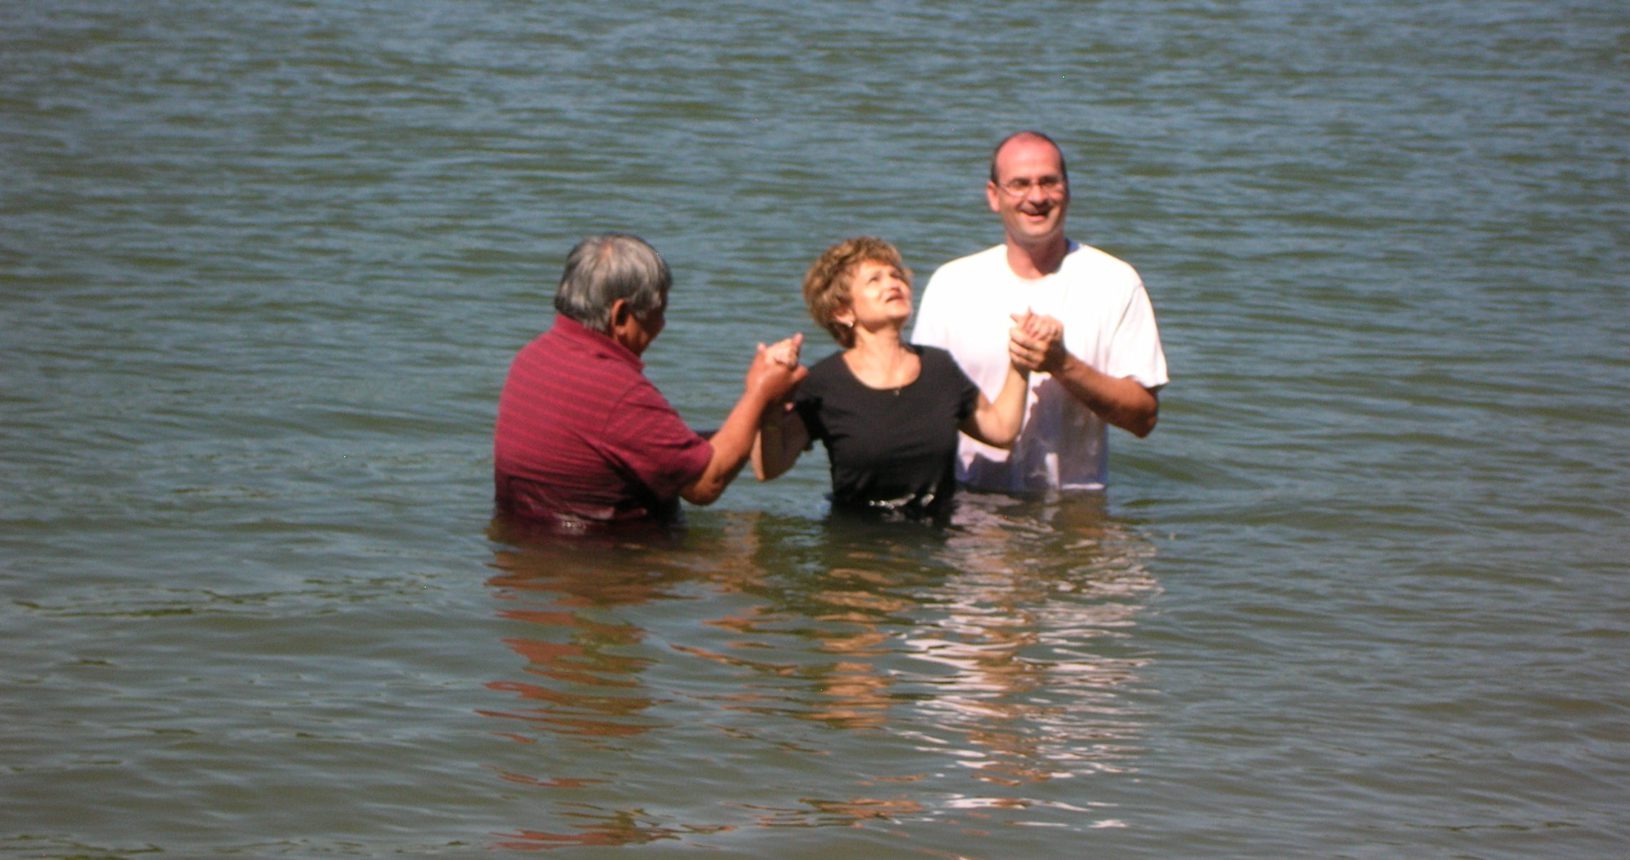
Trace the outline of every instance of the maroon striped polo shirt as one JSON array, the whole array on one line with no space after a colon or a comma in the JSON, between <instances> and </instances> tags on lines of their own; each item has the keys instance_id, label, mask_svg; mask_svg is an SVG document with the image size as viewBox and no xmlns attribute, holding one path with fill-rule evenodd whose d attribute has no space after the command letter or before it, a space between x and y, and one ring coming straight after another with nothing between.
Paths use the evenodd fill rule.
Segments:
<instances>
[{"instance_id":1,"label":"maroon striped polo shirt","mask_svg":"<svg viewBox=\"0 0 1630 860\"><path fill-rule=\"evenodd\" d=\"M643 372L643 362L619 342L558 314L552 328L521 349L512 363L499 402L494 448L496 502L501 511L528 517L614 521L669 517L677 512L679 490L701 476L712 456L711 444L688 427Z\"/></svg>"}]
</instances>

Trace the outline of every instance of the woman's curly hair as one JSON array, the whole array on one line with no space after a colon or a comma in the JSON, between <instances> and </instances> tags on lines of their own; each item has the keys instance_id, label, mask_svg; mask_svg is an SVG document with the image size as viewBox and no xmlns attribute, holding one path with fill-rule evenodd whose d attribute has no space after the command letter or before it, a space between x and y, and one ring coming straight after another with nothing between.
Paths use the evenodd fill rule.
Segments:
<instances>
[{"instance_id":1,"label":"woman's curly hair","mask_svg":"<svg viewBox=\"0 0 1630 860\"><path fill-rule=\"evenodd\" d=\"M909 287L913 275L904 265L899 251L890 243L877 237L863 236L846 239L826 249L808 270L803 281L803 294L810 313L815 322L827 330L838 343L846 349L854 345L855 339L852 326L838 322L835 316L851 306L850 282L855 271L863 262L873 262L894 266L900 270Z\"/></svg>"}]
</instances>

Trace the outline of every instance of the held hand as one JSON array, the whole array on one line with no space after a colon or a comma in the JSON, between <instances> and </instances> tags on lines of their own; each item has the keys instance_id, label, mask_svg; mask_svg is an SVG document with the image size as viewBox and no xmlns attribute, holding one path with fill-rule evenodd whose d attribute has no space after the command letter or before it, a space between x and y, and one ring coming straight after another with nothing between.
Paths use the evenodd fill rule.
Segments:
<instances>
[{"instance_id":1,"label":"held hand","mask_svg":"<svg viewBox=\"0 0 1630 860\"><path fill-rule=\"evenodd\" d=\"M1057 373L1062 367L1068 355L1063 345L1063 324L1054 318L1028 311L1024 314L1012 314L1015 324L1010 330L1009 350L1011 362L1022 371Z\"/></svg>"},{"instance_id":2,"label":"held hand","mask_svg":"<svg viewBox=\"0 0 1630 860\"><path fill-rule=\"evenodd\" d=\"M763 343L759 344L759 349L766 351L771 360L791 369L798 365L803 336L801 332L767 347Z\"/></svg>"},{"instance_id":3,"label":"held hand","mask_svg":"<svg viewBox=\"0 0 1630 860\"><path fill-rule=\"evenodd\" d=\"M808 369L798 364L797 357L802 338L801 333L768 347L759 343L755 357L747 372L745 386L748 391L761 393L767 403L785 399L808 374Z\"/></svg>"}]
</instances>

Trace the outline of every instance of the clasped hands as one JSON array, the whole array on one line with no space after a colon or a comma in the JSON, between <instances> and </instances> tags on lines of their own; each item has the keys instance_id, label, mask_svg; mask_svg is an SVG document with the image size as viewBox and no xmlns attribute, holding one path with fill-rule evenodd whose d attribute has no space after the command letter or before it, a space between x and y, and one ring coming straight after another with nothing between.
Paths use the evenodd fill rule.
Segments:
<instances>
[{"instance_id":1,"label":"clasped hands","mask_svg":"<svg viewBox=\"0 0 1630 860\"><path fill-rule=\"evenodd\" d=\"M1009 352L1011 362L1022 371L1056 373L1061 370L1068 354L1063 345L1063 324L1055 318L1028 310L1022 314L1011 314L1014 324L1010 329ZM749 385L758 377L771 388L772 399L783 399L809 372L799 364L803 334L797 333L792 336L768 345L759 342L753 366L749 373Z\"/></svg>"},{"instance_id":2,"label":"clasped hands","mask_svg":"<svg viewBox=\"0 0 1630 860\"><path fill-rule=\"evenodd\" d=\"M802 333L796 333L790 337L767 346L762 343L758 343L756 355L747 375L747 387L763 386L768 399L772 401L785 399L808 374L808 369L800 365L799 358L803 337Z\"/></svg>"},{"instance_id":3,"label":"clasped hands","mask_svg":"<svg viewBox=\"0 0 1630 860\"><path fill-rule=\"evenodd\" d=\"M758 349L769 361L790 369L798 366L800 358L800 353L803 336L801 332L768 346L762 343L758 343Z\"/></svg>"},{"instance_id":4,"label":"clasped hands","mask_svg":"<svg viewBox=\"0 0 1630 860\"><path fill-rule=\"evenodd\" d=\"M1061 370L1068 355L1063 345L1063 324L1055 318L1028 310L1023 314L1011 314L1015 324L1010 330L1009 352L1012 363L1022 371L1056 373Z\"/></svg>"}]
</instances>

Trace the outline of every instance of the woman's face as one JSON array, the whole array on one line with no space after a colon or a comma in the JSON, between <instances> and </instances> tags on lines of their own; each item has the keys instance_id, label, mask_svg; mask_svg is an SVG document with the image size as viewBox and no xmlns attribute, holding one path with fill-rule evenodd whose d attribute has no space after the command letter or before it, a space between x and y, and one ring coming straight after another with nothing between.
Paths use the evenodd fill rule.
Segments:
<instances>
[{"instance_id":1,"label":"woman's face","mask_svg":"<svg viewBox=\"0 0 1630 860\"><path fill-rule=\"evenodd\" d=\"M841 315L839 319L873 331L888 327L903 328L912 314L912 296L911 287L902 270L893 264L875 261L863 261L855 268L850 281L850 307L846 312L847 320Z\"/></svg>"}]
</instances>

